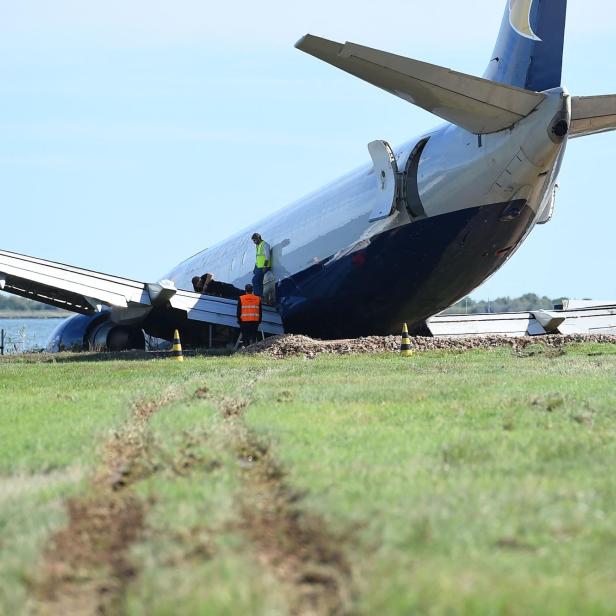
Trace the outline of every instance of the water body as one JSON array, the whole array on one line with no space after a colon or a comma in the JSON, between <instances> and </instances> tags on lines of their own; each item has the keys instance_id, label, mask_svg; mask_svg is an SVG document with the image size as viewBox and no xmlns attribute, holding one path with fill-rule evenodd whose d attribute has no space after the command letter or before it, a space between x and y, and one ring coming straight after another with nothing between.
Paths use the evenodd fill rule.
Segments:
<instances>
[{"instance_id":1,"label":"water body","mask_svg":"<svg viewBox=\"0 0 616 616\"><path fill-rule=\"evenodd\" d=\"M53 331L64 319L62 318L28 318L6 319L0 317L0 330L4 329L5 333L5 354L19 353L44 349L48 339Z\"/></svg>"}]
</instances>

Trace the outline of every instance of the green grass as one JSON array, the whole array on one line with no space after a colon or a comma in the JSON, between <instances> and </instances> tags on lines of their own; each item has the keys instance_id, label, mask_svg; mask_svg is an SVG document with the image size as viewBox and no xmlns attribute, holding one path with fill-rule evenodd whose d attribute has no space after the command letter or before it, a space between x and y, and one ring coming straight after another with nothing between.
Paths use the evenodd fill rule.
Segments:
<instances>
[{"instance_id":1,"label":"green grass","mask_svg":"<svg viewBox=\"0 0 616 616\"><path fill-rule=\"evenodd\" d=\"M2 448L0 452L0 613L20 613L46 537L64 521L62 501L68 494L87 490L87 475L98 462L101 443L128 418L133 401L157 396L173 387L180 399L156 412L150 423L152 461L159 471L138 483L134 489L149 504L146 535L130 551L140 573L127 590L126 611L131 614L285 614L285 593L237 525L241 470L229 446L229 428L214 403L223 396L252 400L242 422L265 442L287 473L286 482L305 496L300 506L321 516L331 531L346 537L341 545L353 567L357 607L362 614L616 614L616 425L616 347L605 345L569 347L561 357L538 346L518 357L509 349L463 353L432 352L405 359L395 355L276 360L243 357L190 359L182 365L168 361L131 361L51 363L0 362L0 380ZM209 398L194 397L191 392L207 384ZM183 468L187 450L193 454L194 466Z\"/></svg>"},{"instance_id":2,"label":"green grass","mask_svg":"<svg viewBox=\"0 0 616 616\"><path fill-rule=\"evenodd\" d=\"M129 416L134 403L141 400L154 399L170 388L182 389L193 378L199 378L196 366L187 370L172 362L73 362L70 356L56 361L14 357L0 361L0 553L0 614L18 614L24 609L29 583L35 573L45 541L49 535L66 522L64 500L85 488L84 479L98 462L102 445Z\"/></svg>"},{"instance_id":3,"label":"green grass","mask_svg":"<svg viewBox=\"0 0 616 616\"><path fill-rule=\"evenodd\" d=\"M423 354L406 363L397 358L353 358L343 367L338 359L324 359L306 371L298 366L290 369L281 401L271 405L279 390L274 382L262 388L258 402L248 413L249 425L275 441L280 458L290 471L294 485L308 492L308 503L336 525L358 524L361 550L356 553L364 582L360 603L365 613L515 613L613 613L616 583L616 514L616 482L610 470L616 459L616 355L589 357L582 351L557 358L514 358L508 350L455 355Z\"/></svg>"},{"instance_id":4,"label":"green grass","mask_svg":"<svg viewBox=\"0 0 616 616\"><path fill-rule=\"evenodd\" d=\"M94 461L98 444L110 429L118 426L129 416L132 403L144 398L155 398L177 377L183 378L175 365L158 362L135 364L127 362L79 363L55 363L35 364L5 361L0 364L0 391L3 446L0 450L0 475L21 472L47 472L74 464L90 464Z\"/></svg>"}]
</instances>

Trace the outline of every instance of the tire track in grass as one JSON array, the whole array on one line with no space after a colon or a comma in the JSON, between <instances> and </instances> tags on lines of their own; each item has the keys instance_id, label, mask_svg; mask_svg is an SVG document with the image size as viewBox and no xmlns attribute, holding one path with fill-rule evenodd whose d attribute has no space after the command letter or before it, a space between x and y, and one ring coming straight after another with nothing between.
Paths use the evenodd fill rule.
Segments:
<instances>
[{"instance_id":1,"label":"tire track in grass","mask_svg":"<svg viewBox=\"0 0 616 616\"><path fill-rule=\"evenodd\" d=\"M144 537L148 503L137 497L131 489L134 483L162 469L151 452L155 445L148 430L149 419L163 406L178 398L170 393L160 399L137 404L128 423L104 445L102 461L94 472L87 495L67 500L68 525L52 536L45 551L39 574L32 586L32 612L43 615L122 614L126 589L139 573L128 557L132 546ZM332 533L320 517L302 509L302 496L287 483L285 472L272 455L267 444L260 440L246 427L243 415L249 404L247 399L211 395L207 387L194 391L193 398L210 398L219 409L223 418L223 436L238 458L241 475L241 489L238 498L239 523L234 524L254 545L259 562L279 580L287 597L289 613L318 616L351 614L353 603L352 571L344 552L346 538ZM183 464L180 475L190 475L193 464L188 457ZM258 378L243 386L253 388Z\"/></svg>"},{"instance_id":2,"label":"tire track in grass","mask_svg":"<svg viewBox=\"0 0 616 616\"><path fill-rule=\"evenodd\" d=\"M217 403L228 430L230 442L238 458L242 476L239 504L241 517L240 528L255 546L259 562L270 570L283 585L291 614L323 616L352 614L354 601L353 572L345 554L344 545L349 538L331 532L321 517L302 508L302 496L288 484L285 471L274 458L268 446L247 428L243 416L250 403L243 399L221 398Z\"/></svg>"},{"instance_id":3,"label":"tire track in grass","mask_svg":"<svg viewBox=\"0 0 616 616\"><path fill-rule=\"evenodd\" d=\"M35 614L50 615L120 614L125 590L137 572L128 558L130 547L141 537L147 504L132 494L130 488L133 483L156 471L147 455L150 439L147 427L151 416L165 405L175 400L176 396L169 392L159 399L141 402L135 405L130 420L103 447L103 457L90 482L88 495L72 498L67 501L68 525L51 536L44 554L42 566L32 588L33 603L32 610Z\"/></svg>"}]
</instances>

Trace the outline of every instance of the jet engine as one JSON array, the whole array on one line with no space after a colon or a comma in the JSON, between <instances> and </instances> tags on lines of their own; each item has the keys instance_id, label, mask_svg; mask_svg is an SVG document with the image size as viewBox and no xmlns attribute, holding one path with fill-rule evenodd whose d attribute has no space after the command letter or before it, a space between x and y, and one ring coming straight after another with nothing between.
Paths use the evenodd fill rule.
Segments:
<instances>
[{"instance_id":1,"label":"jet engine","mask_svg":"<svg viewBox=\"0 0 616 616\"><path fill-rule=\"evenodd\" d=\"M109 311L92 315L85 315L77 314L63 321L54 331L48 340L47 347L48 352L99 350L110 351L120 351L136 349L145 350L145 339L143 331L135 326L119 325L111 321Z\"/></svg>"}]
</instances>

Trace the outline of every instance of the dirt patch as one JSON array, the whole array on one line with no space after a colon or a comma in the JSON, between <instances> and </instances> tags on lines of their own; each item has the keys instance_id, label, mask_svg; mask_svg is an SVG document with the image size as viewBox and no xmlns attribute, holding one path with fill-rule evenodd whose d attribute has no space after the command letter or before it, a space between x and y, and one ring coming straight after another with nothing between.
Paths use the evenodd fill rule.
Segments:
<instances>
[{"instance_id":1,"label":"dirt patch","mask_svg":"<svg viewBox=\"0 0 616 616\"><path fill-rule=\"evenodd\" d=\"M207 399L209 396L209 388L206 386L204 386L199 388L193 393L194 398L199 399Z\"/></svg>"},{"instance_id":2,"label":"dirt patch","mask_svg":"<svg viewBox=\"0 0 616 616\"><path fill-rule=\"evenodd\" d=\"M128 557L130 546L141 537L147 505L128 490L132 483L157 470L149 463L147 422L156 411L173 399L170 394L158 399L137 404L128 423L105 444L101 463L92 476L89 495L67 501L68 525L53 535L44 553L44 560L32 590L35 601L32 611L39 614L119 614L126 587L137 573Z\"/></svg>"},{"instance_id":3,"label":"dirt patch","mask_svg":"<svg viewBox=\"0 0 616 616\"><path fill-rule=\"evenodd\" d=\"M173 456L169 457L165 460L165 467L173 471L176 475L187 476L197 469L207 472L211 472L216 470L222 466L218 458L209 450L204 448L204 443L207 443L208 433L201 431L191 433L184 432L180 441L174 451Z\"/></svg>"},{"instance_id":4,"label":"dirt patch","mask_svg":"<svg viewBox=\"0 0 616 616\"><path fill-rule=\"evenodd\" d=\"M225 397L218 401L218 405L224 417L228 418L237 416L241 416L243 412L249 404L247 400L241 399L237 399L230 397Z\"/></svg>"},{"instance_id":5,"label":"dirt patch","mask_svg":"<svg viewBox=\"0 0 616 616\"><path fill-rule=\"evenodd\" d=\"M565 399L559 394L548 394L548 395L537 397L533 397L531 401L532 406L537 407L549 413L552 413L565 405Z\"/></svg>"},{"instance_id":6,"label":"dirt patch","mask_svg":"<svg viewBox=\"0 0 616 616\"><path fill-rule=\"evenodd\" d=\"M289 356L303 356L311 358L321 354L328 354L345 355L361 353L372 354L399 350L400 344L400 338L395 336L381 337L373 337L339 340L320 340L301 335L289 335L273 336L239 351L251 355L264 355L277 359Z\"/></svg>"},{"instance_id":7,"label":"dirt patch","mask_svg":"<svg viewBox=\"0 0 616 616\"><path fill-rule=\"evenodd\" d=\"M397 336L375 336L355 339L335 340L319 340L300 335L273 336L244 349L240 352L255 355L265 355L272 358L280 359L290 356L301 356L312 358L320 354L348 355L353 354L374 354L398 352L400 348L401 338ZM548 355L556 357L562 354L558 351L568 344L585 342L611 344L616 344L616 335L573 335L567 336L551 335L538 337L508 337L504 336L460 337L412 337L410 344L413 351L418 352L438 350L465 351L476 349L487 349L508 346L520 354L528 345L542 345L549 350Z\"/></svg>"},{"instance_id":8,"label":"dirt patch","mask_svg":"<svg viewBox=\"0 0 616 616\"><path fill-rule=\"evenodd\" d=\"M534 551L536 548L532 545L518 539L514 537L503 537L496 542L496 547L504 550L525 551Z\"/></svg>"},{"instance_id":9,"label":"dirt patch","mask_svg":"<svg viewBox=\"0 0 616 616\"><path fill-rule=\"evenodd\" d=\"M125 587L136 573L127 557L128 547L139 538L143 526L144 506L139 500L127 494L106 494L86 499L74 499L68 502L69 523L67 527L54 535L45 553L42 581L38 585L37 594L41 601L37 612L43 614L118 614Z\"/></svg>"},{"instance_id":10,"label":"dirt patch","mask_svg":"<svg viewBox=\"0 0 616 616\"><path fill-rule=\"evenodd\" d=\"M302 495L288 485L284 471L272 456L268 445L251 433L244 424L243 415L249 403L242 399L236 400L226 397L217 401L221 413L227 421L229 439L239 462L242 489L238 497L241 517L240 528L254 545L259 562L270 570L283 586L288 599L289 613L294 615L333 616L351 613L353 601L353 580L352 569L345 555L344 546L348 538L332 532L322 518L302 508Z\"/></svg>"},{"instance_id":11,"label":"dirt patch","mask_svg":"<svg viewBox=\"0 0 616 616\"><path fill-rule=\"evenodd\" d=\"M131 420L105 444L103 450L103 461L95 473L93 480L93 485L103 489L110 487L116 491L148 476L159 469L153 461L155 457L151 454L154 444L148 429L148 423L150 419L159 409L173 401L176 397L173 393L169 392L158 399L141 401L134 405Z\"/></svg>"},{"instance_id":12,"label":"dirt patch","mask_svg":"<svg viewBox=\"0 0 616 616\"><path fill-rule=\"evenodd\" d=\"M255 545L259 561L271 570L278 579L286 586L290 614L328 616L350 614L353 600L351 567L345 556L343 547L346 539L329 531L323 519L302 509L301 504L302 496L287 485L284 472L273 459L267 447L247 434L236 443L243 471L243 490L241 497L242 529Z\"/></svg>"}]
</instances>

